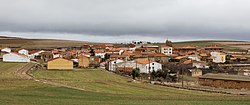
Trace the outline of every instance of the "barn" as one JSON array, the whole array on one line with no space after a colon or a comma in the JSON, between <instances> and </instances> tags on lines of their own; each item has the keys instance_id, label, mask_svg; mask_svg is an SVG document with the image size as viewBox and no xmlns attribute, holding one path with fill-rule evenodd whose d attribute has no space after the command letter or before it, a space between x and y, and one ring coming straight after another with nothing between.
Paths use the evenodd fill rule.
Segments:
<instances>
[{"instance_id":1,"label":"barn","mask_svg":"<svg viewBox=\"0 0 250 105\"><path fill-rule=\"evenodd\" d=\"M57 70L72 70L73 68L73 61L72 60L68 60L63 58L58 57L60 58L55 58L48 61L47 64L47 69L50 70L54 70L52 69Z\"/></svg>"},{"instance_id":2,"label":"barn","mask_svg":"<svg viewBox=\"0 0 250 105\"><path fill-rule=\"evenodd\" d=\"M22 54L16 53L6 53L8 54L4 54L3 57L3 61L6 62L30 62L30 58L27 56Z\"/></svg>"}]
</instances>

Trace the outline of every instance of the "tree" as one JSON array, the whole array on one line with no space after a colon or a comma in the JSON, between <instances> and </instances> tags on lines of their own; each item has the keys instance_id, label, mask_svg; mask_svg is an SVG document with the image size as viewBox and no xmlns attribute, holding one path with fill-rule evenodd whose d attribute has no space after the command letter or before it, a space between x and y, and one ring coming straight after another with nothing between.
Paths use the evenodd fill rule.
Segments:
<instances>
[{"instance_id":1,"label":"tree","mask_svg":"<svg viewBox=\"0 0 250 105\"><path fill-rule=\"evenodd\" d=\"M154 69L151 73L151 76L153 80L157 77L157 73Z\"/></svg>"},{"instance_id":2,"label":"tree","mask_svg":"<svg viewBox=\"0 0 250 105\"><path fill-rule=\"evenodd\" d=\"M94 49L90 48L90 52L89 50L90 56L95 56L95 52Z\"/></svg>"},{"instance_id":3,"label":"tree","mask_svg":"<svg viewBox=\"0 0 250 105\"><path fill-rule=\"evenodd\" d=\"M138 78L140 74L139 72L139 69L137 68L138 69L133 69L132 72L132 76L134 80L137 76Z\"/></svg>"}]
</instances>

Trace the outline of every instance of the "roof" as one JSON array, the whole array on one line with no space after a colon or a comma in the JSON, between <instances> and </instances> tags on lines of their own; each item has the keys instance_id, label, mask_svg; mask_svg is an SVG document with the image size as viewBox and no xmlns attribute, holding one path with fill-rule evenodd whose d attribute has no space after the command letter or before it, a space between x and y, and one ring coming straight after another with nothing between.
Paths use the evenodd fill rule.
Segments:
<instances>
[{"instance_id":1,"label":"roof","mask_svg":"<svg viewBox=\"0 0 250 105\"><path fill-rule=\"evenodd\" d=\"M192 63L192 60L187 60L183 62L181 63L183 64L188 64Z\"/></svg>"},{"instance_id":2,"label":"roof","mask_svg":"<svg viewBox=\"0 0 250 105\"><path fill-rule=\"evenodd\" d=\"M124 58L128 56L126 55L116 55L112 54L114 55L110 55L110 58Z\"/></svg>"},{"instance_id":3,"label":"roof","mask_svg":"<svg viewBox=\"0 0 250 105\"><path fill-rule=\"evenodd\" d=\"M200 77L200 78L205 79L213 79L226 80L239 81L243 81L250 82L250 77L248 76L233 75L218 74L215 74L209 73L207 74L206 74Z\"/></svg>"},{"instance_id":4,"label":"roof","mask_svg":"<svg viewBox=\"0 0 250 105\"><path fill-rule=\"evenodd\" d=\"M39 52L39 50L32 50L28 52L30 53L28 54L33 54L37 52Z\"/></svg>"},{"instance_id":5,"label":"roof","mask_svg":"<svg viewBox=\"0 0 250 105\"><path fill-rule=\"evenodd\" d=\"M59 57L55 58L54 58L47 61L48 62L55 60L60 58L66 60L74 62L71 60L66 59Z\"/></svg>"},{"instance_id":6,"label":"roof","mask_svg":"<svg viewBox=\"0 0 250 105\"><path fill-rule=\"evenodd\" d=\"M122 54L123 55L127 55L128 56L133 54L133 52L131 51L127 51Z\"/></svg>"},{"instance_id":7,"label":"roof","mask_svg":"<svg viewBox=\"0 0 250 105\"><path fill-rule=\"evenodd\" d=\"M95 53L105 53L105 51L103 50L94 50Z\"/></svg>"},{"instance_id":8,"label":"roof","mask_svg":"<svg viewBox=\"0 0 250 105\"><path fill-rule=\"evenodd\" d=\"M29 57L27 56L26 55L15 52L11 52L11 53L8 54L11 54L12 53L13 54L20 55L18 56Z\"/></svg>"},{"instance_id":9,"label":"roof","mask_svg":"<svg viewBox=\"0 0 250 105\"><path fill-rule=\"evenodd\" d=\"M185 56L178 56L173 59L182 59L187 57Z\"/></svg>"},{"instance_id":10,"label":"roof","mask_svg":"<svg viewBox=\"0 0 250 105\"><path fill-rule=\"evenodd\" d=\"M153 54L149 54L149 56L150 56L153 57L151 56L156 57L167 57L167 55L162 53L155 53Z\"/></svg>"},{"instance_id":11,"label":"roof","mask_svg":"<svg viewBox=\"0 0 250 105\"><path fill-rule=\"evenodd\" d=\"M205 57L210 56L210 54L205 53L201 53L200 56Z\"/></svg>"}]
</instances>

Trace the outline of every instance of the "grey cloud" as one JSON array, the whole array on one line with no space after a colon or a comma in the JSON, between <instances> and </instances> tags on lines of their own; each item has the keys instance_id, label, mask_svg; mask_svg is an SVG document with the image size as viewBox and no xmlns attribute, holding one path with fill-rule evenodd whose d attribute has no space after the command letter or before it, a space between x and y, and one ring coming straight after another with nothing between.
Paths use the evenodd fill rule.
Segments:
<instances>
[{"instance_id":1,"label":"grey cloud","mask_svg":"<svg viewBox=\"0 0 250 105\"><path fill-rule=\"evenodd\" d=\"M0 0L0 31L17 32L50 33L61 33L84 34L88 34L100 36L122 36L130 35L154 37L186 38L193 39L227 39L250 40L249 34L250 32L250 14L249 9L250 1L244 0L156 0L158 1L150 0Z\"/></svg>"}]
</instances>

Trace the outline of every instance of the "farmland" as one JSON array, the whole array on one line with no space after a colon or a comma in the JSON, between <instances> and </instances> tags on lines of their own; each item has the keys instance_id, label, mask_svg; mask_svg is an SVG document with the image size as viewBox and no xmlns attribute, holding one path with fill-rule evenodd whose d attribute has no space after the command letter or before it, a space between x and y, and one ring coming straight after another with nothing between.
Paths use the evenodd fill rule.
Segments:
<instances>
[{"instance_id":1,"label":"farmland","mask_svg":"<svg viewBox=\"0 0 250 105\"><path fill-rule=\"evenodd\" d=\"M18 47L32 49L39 48L43 49L47 48L62 47L73 47L80 46L84 44L94 44L96 43L88 42L81 41L67 40L63 40L47 39L30 39L22 38L12 37L8 37L0 36L0 48L1 46L6 47Z\"/></svg>"},{"instance_id":2,"label":"farmland","mask_svg":"<svg viewBox=\"0 0 250 105\"><path fill-rule=\"evenodd\" d=\"M191 91L175 89L141 83L133 82L127 82L131 80L106 71L98 70L85 70L63 71L55 71L39 70L30 72L35 78L40 79L45 79L51 81L65 84L82 88L83 88L87 91L83 91L74 89L51 85L49 85L31 80L18 79L15 75L16 69L24 65L23 63L6 63L0 62L0 70L1 72L0 77L1 81L0 88L0 100L1 104L14 104L18 105L37 104L51 104L55 105L58 104L62 105L67 104L81 104L94 105L98 104L107 105L115 104L126 105L134 105L138 104L142 105L157 104L175 104L173 105L183 104L192 105L190 104L203 105L243 105L250 105L250 96L240 96L219 94L200 92Z\"/></svg>"}]
</instances>

